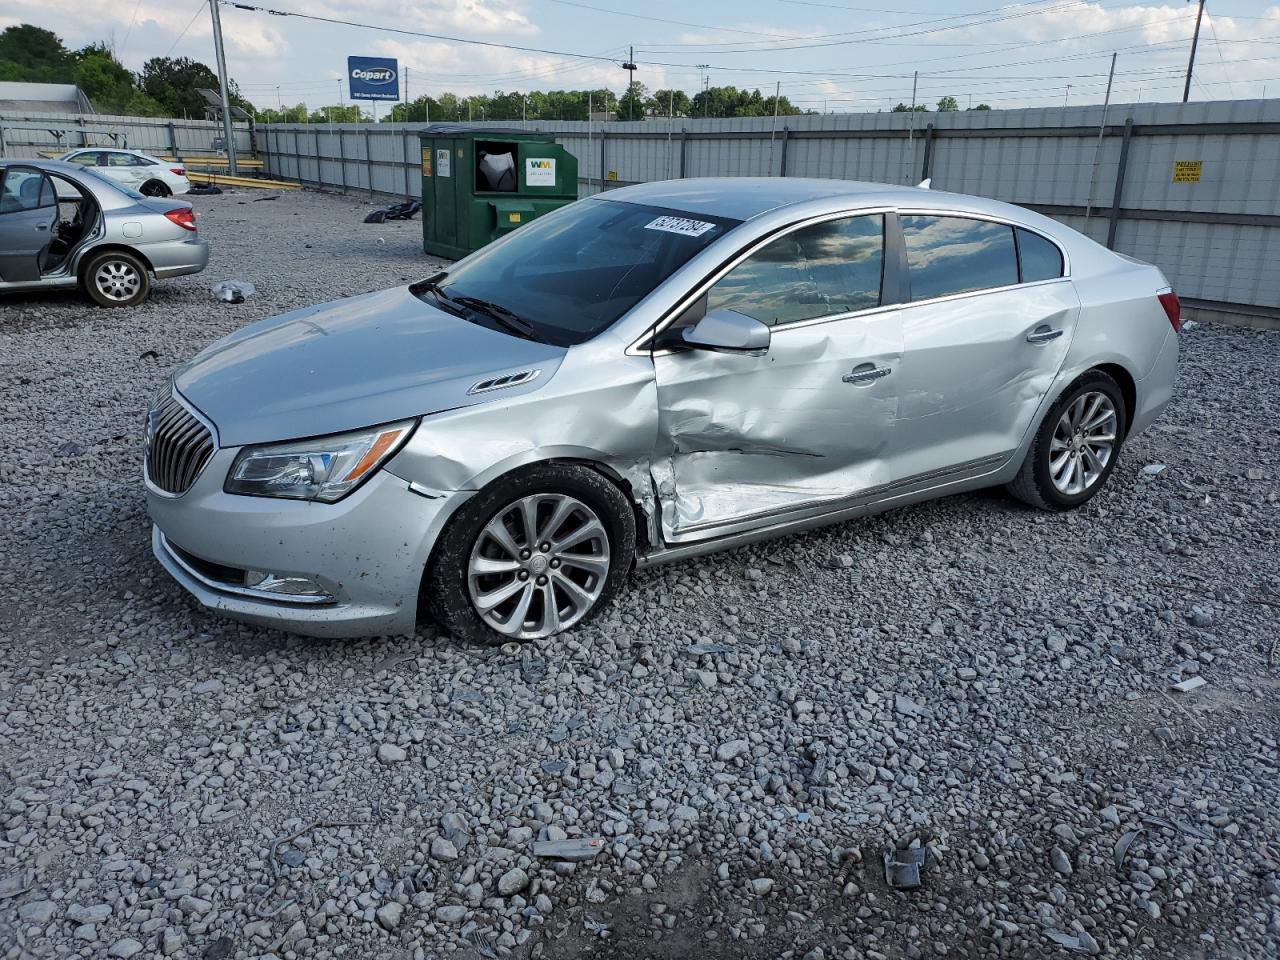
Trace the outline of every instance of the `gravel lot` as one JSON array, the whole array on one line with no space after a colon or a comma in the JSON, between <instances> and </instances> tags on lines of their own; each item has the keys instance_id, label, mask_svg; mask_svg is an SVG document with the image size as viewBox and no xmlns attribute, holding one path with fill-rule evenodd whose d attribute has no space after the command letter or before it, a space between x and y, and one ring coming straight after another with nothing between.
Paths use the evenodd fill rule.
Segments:
<instances>
[{"instance_id":1,"label":"gravel lot","mask_svg":"<svg viewBox=\"0 0 1280 960\"><path fill-rule=\"evenodd\" d=\"M1280 468L1280 334L1201 326L1186 333L1179 398L1157 426L1130 444L1107 490L1079 513L1046 516L992 493L964 496L635 576L615 607L589 627L515 653L462 647L427 626L416 638L324 643L236 625L203 612L152 561L140 481L143 410L166 372L210 341L258 317L423 276L419 223L362 225L368 205L346 198L246 192L195 200L215 255L205 275L159 283L150 304L133 312L96 310L77 295L0 300L0 956L13 957L592 957L1068 957L1274 957L1280 954L1280 583L1276 539ZM929 851L920 889L887 886L883 854L915 843ZM532 840L602 836L599 856L577 866L534 857ZM254 281L258 296L236 307L212 301L209 284L232 277ZM1201 674L1209 684L1189 693L1170 693L1170 682Z\"/></svg>"}]
</instances>

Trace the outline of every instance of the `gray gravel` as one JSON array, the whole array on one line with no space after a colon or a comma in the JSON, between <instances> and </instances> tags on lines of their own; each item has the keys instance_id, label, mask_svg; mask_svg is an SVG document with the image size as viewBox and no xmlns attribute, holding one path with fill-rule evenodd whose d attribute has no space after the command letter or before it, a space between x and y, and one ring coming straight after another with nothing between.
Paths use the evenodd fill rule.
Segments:
<instances>
[{"instance_id":1,"label":"gray gravel","mask_svg":"<svg viewBox=\"0 0 1280 960\"><path fill-rule=\"evenodd\" d=\"M139 480L143 410L164 373L208 342L260 316L421 276L420 222L363 226L367 202L306 194L259 202L244 192L195 201L216 253L205 275L159 283L151 303L133 312L95 310L76 295L0 300L0 957L424 957L431 956L892 958L934 956L1264 957L1280 954L1280 823L1277 499L1280 494L1280 335L1204 326L1187 332L1178 400L1153 431L1129 444L1106 493L1073 515L1032 513L994 492L965 496L635 576L614 608L586 629L514 652L463 648L427 627L416 638L325 643L232 624L201 611L152 562ZM889 889L884 859L909 860L925 859L918 889ZM214 302L207 288L220 279L252 280L259 293L241 306ZM534 843L595 837L603 846L572 845L577 863L535 857ZM1169 685L1198 674L1209 683L1182 695Z\"/></svg>"}]
</instances>

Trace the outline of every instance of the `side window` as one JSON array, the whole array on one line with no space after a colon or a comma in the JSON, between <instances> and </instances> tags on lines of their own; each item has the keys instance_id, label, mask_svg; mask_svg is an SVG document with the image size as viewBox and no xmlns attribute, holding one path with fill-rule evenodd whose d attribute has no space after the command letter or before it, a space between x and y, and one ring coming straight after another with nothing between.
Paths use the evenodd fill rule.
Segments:
<instances>
[{"instance_id":1,"label":"side window","mask_svg":"<svg viewBox=\"0 0 1280 960\"><path fill-rule=\"evenodd\" d=\"M39 206L42 208L49 207L53 207L57 205L58 199L55 187L52 181L49 177L45 176L42 180L39 196Z\"/></svg>"},{"instance_id":2,"label":"side window","mask_svg":"<svg viewBox=\"0 0 1280 960\"><path fill-rule=\"evenodd\" d=\"M136 158L128 154L115 152L107 153L108 161L108 165L114 167L125 167L138 166L139 164Z\"/></svg>"},{"instance_id":3,"label":"side window","mask_svg":"<svg viewBox=\"0 0 1280 960\"><path fill-rule=\"evenodd\" d=\"M905 215L901 220L907 255L911 298L915 301L961 293L1018 284L1018 263L1012 227L1005 225L959 217Z\"/></svg>"},{"instance_id":4,"label":"side window","mask_svg":"<svg viewBox=\"0 0 1280 960\"><path fill-rule=\"evenodd\" d=\"M881 303L884 218L879 214L850 217L811 225L773 240L729 272L708 291L706 310L731 309L757 319L771 326L876 307Z\"/></svg>"},{"instance_id":5,"label":"side window","mask_svg":"<svg viewBox=\"0 0 1280 960\"><path fill-rule=\"evenodd\" d=\"M56 195L50 182L40 171L26 168L11 168L4 173L3 182L0 186L0 214L33 210L56 205Z\"/></svg>"},{"instance_id":6,"label":"side window","mask_svg":"<svg viewBox=\"0 0 1280 960\"><path fill-rule=\"evenodd\" d=\"M1031 231L1018 227L1016 231L1021 282L1032 282L1063 277L1064 268L1062 255L1058 247L1047 239Z\"/></svg>"},{"instance_id":7,"label":"side window","mask_svg":"<svg viewBox=\"0 0 1280 960\"><path fill-rule=\"evenodd\" d=\"M97 164L97 154L93 152L82 152L71 158L70 162L83 166L93 166Z\"/></svg>"}]
</instances>

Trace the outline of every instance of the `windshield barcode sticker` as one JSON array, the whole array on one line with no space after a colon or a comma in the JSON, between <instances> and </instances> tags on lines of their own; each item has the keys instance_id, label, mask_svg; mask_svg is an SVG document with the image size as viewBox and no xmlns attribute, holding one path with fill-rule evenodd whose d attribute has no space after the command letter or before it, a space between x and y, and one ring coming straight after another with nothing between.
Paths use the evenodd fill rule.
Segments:
<instances>
[{"instance_id":1,"label":"windshield barcode sticker","mask_svg":"<svg viewBox=\"0 0 1280 960\"><path fill-rule=\"evenodd\" d=\"M664 231L692 237L697 237L716 227L713 223L671 216L663 216L655 219L646 225L645 229Z\"/></svg>"}]
</instances>

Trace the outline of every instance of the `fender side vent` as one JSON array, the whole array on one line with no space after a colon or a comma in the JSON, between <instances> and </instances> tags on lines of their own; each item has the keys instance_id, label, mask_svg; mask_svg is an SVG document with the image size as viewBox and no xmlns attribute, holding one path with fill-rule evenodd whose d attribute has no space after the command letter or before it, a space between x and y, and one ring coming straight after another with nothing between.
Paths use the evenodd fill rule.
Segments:
<instances>
[{"instance_id":1,"label":"fender side vent","mask_svg":"<svg viewBox=\"0 0 1280 960\"><path fill-rule=\"evenodd\" d=\"M537 378L541 374L541 369L533 369L503 375L478 381L469 388L468 395L508 388L528 383Z\"/></svg>"}]
</instances>

